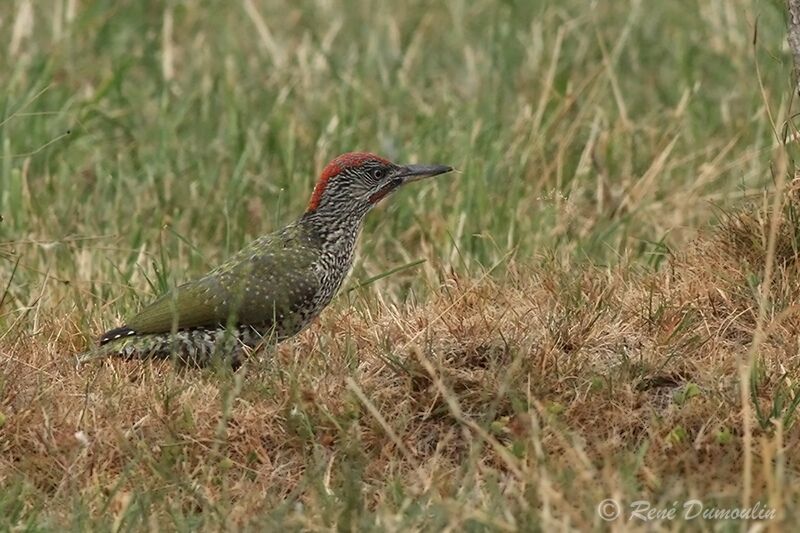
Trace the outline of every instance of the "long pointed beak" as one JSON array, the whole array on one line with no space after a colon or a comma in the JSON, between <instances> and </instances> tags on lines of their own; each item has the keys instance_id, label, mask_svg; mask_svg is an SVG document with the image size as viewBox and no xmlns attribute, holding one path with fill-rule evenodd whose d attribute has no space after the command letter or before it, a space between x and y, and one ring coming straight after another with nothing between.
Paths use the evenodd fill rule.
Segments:
<instances>
[{"instance_id":1,"label":"long pointed beak","mask_svg":"<svg viewBox=\"0 0 800 533\"><path fill-rule=\"evenodd\" d=\"M412 182L446 173L452 171L453 167L442 165L408 165L399 168L397 172L390 176L390 179L368 197L370 203L375 204L402 185Z\"/></svg>"},{"instance_id":2,"label":"long pointed beak","mask_svg":"<svg viewBox=\"0 0 800 533\"><path fill-rule=\"evenodd\" d=\"M431 177L450 172L454 168L444 165L408 165L400 168L399 172L395 174L395 178L401 178L404 184Z\"/></svg>"}]
</instances>

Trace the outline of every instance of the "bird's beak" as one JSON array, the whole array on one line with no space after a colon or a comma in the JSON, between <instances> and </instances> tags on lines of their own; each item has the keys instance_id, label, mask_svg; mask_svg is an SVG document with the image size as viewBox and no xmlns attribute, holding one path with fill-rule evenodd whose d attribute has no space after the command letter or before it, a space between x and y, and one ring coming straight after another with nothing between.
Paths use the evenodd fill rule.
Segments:
<instances>
[{"instance_id":1,"label":"bird's beak","mask_svg":"<svg viewBox=\"0 0 800 533\"><path fill-rule=\"evenodd\" d=\"M444 165L408 165L399 168L398 172L394 176L395 179L402 179L403 184L431 177L450 172L454 168Z\"/></svg>"},{"instance_id":2,"label":"bird's beak","mask_svg":"<svg viewBox=\"0 0 800 533\"><path fill-rule=\"evenodd\" d=\"M370 203L375 204L402 185L415 181L446 173L452 171L453 167L442 165L406 165L408 166L399 167L397 171L390 176L388 181L381 186L377 191L372 193L368 198Z\"/></svg>"}]
</instances>

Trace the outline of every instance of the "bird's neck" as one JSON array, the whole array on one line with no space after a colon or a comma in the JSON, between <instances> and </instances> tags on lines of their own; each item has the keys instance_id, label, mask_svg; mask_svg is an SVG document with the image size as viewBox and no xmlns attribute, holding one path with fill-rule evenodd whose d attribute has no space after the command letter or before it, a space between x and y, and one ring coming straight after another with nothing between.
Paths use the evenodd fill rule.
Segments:
<instances>
[{"instance_id":1,"label":"bird's neck","mask_svg":"<svg viewBox=\"0 0 800 533\"><path fill-rule=\"evenodd\" d=\"M342 252L351 251L354 246L361 229L366 212L358 210L350 212L319 210L312 212L307 212L299 219L299 224L305 227L314 237L323 249Z\"/></svg>"}]
</instances>

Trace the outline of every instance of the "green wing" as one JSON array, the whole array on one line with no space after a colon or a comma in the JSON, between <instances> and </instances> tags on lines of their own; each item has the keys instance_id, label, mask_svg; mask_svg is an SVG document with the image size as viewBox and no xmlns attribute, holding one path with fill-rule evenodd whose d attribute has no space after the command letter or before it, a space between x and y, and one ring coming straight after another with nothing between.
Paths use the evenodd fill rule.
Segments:
<instances>
[{"instance_id":1,"label":"green wing","mask_svg":"<svg viewBox=\"0 0 800 533\"><path fill-rule=\"evenodd\" d=\"M126 323L139 334L163 333L178 329L224 325L232 320L240 324L267 326L289 318L299 309L309 305L319 290L319 280L312 266L316 257L313 249L302 245L295 239L280 239L275 242L260 240L253 242L223 265L206 276L178 287L147 306Z\"/></svg>"},{"instance_id":2,"label":"green wing","mask_svg":"<svg viewBox=\"0 0 800 533\"><path fill-rule=\"evenodd\" d=\"M222 305L222 299L218 300L215 297L222 294L218 286L211 277L206 277L182 285L163 295L145 307L136 315L127 321L127 326L140 334L169 332L174 328L179 329L218 325L226 322L225 317L229 315L231 311Z\"/></svg>"}]
</instances>

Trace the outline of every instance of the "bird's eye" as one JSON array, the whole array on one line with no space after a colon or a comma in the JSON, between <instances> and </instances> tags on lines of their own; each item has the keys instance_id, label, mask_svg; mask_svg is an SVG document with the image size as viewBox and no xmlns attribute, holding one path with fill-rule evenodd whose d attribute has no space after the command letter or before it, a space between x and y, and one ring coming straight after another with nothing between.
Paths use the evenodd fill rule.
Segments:
<instances>
[{"instance_id":1,"label":"bird's eye","mask_svg":"<svg viewBox=\"0 0 800 533\"><path fill-rule=\"evenodd\" d=\"M384 177L385 173L383 169L378 168L378 169L373 170L372 174L375 179L378 180L382 179Z\"/></svg>"}]
</instances>

